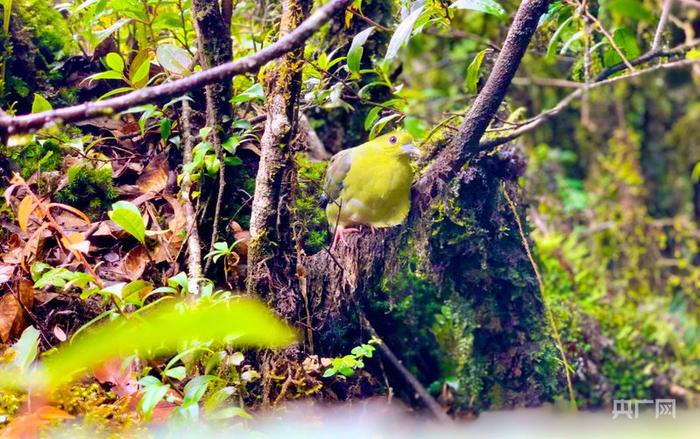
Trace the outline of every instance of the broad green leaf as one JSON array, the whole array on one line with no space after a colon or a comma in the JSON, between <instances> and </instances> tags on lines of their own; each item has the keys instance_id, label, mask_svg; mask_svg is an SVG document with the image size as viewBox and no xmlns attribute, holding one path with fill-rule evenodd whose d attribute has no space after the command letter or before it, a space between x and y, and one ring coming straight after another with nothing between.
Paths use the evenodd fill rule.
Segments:
<instances>
[{"instance_id":1,"label":"broad green leaf","mask_svg":"<svg viewBox=\"0 0 700 439\"><path fill-rule=\"evenodd\" d=\"M119 29L132 21L129 17L120 19L110 26L104 29L97 31L93 32L96 38L94 45L97 46L106 39Z\"/></svg>"},{"instance_id":2,"label":"broad green leaf","mask_svg":"<svg viewBox=\"0 0 700 439\"><path fill-rule=\"evenodd\" d=\"M133 203L126 201L118 201L112 205L112 209L108 213L111 220L128 233L135 237L140 243L145 244L145 224L138 208Z\"/></svg>"},{"instance_id":3,"label":"broad green leaf","mask_svg":"<svg viewBox=\"0 0 700 439\"><path fill-rule=\"evenodd\" d=\"M497 2L493 0L458 0L450 5L450 7L460 9L472 10L481 12L499 17L504 17L506 13L505 9Z\"/></svg>"},{"instance_id":4,"label":"broad green leaf","mask_svg":"<svg viewBox=\"0 0 700 439\"><path fill-rule=\"evenodd\" d=\"M250 347L283 347L295 341L296 335L292 329L280 320L260 302L249 298L235 298L227 301L193 304L185 302L166 301L129 320L120 319L98 325L75 337L71 343L60 346L57 351L43 359L48 386L53 387L66 383L108 360L115 357L123 357L136 354L146 357L175 352L187 341L210 341L218 344L233 343L237 346Z\"/></svg>"},{"instance_id":5,"label":"broad green leaf","mask_svg":"<svg viewBox=\"0 0 700 439\"><path fill-rule=\"evenodd\" d=\"M232 98L231 101L232 104L238 104L247 102L255 100L260 100L264 99L264 92L261 84L256 83L238 95Z\"/></svg>"},{"instance_id":6,"label":"broad green leaf","mask_svg":"<svg viewBox=\"0 0 700 439\"><path fill-rule=\"evenodd\" d=\"M410 38L415 24L423 11L424 6L420 6L409 14L399 25L394 32L389 43L386 54L384 58L386 60L394 59L397 55L399 50Z\"/></svg>"},{"instance_id":7,"label":"broad green leaf","mask_svg":"<svg viewBox=\"0 0 700 439\"><path fill-rule=\"evenodd\" d=\"M641 53L634 34L630 30L626 28L620 28L615 31L613 35L613 40L618 47L628 59L633 59L638 57Z\"/></svg>"},{"instance_id":8,"label":"broad green leaf","mask_svg":"<svg viewBox=\"0 0 700 439\"><path fill-rule=\"evenodd\" d=\"M110 69L121 73L125 67L124 62L121 56L115 52L111 52L106 55L104 59L105 63Z\"/></svg>"},{"instance_id":9,"label":"broad green leaf","mask_svg":"<svg viewBox=\"0 0 700 439\"><path fill-rule=\"evenodd\" d=\"M36 359L40 332L31 325L24 330L16 343L10 348L15 354L14 358L12 360L12 365L18 368L18 370L23 372L28 370L30 365Z\"/></svg>"},{"instance_id":10,"label":"broad green leaf","mask_svg":"<svg viewBox=\"0 0 700 439\"><path fill-rule=\"evenodd\" d=\"M372 128L369 134L369 138L370 140L376 137L383 129L387 123L401 116L401 114L395 113L383 117L376 122Z\"/></svg>"},{"instance_id":11,"label":"broad green leaf","mask_svg":"<svg viewBox=\"0 0 700 439\"><path fill-rule=\"evenodd\" d=\"M158 47L156 51L156 57L160 65L165 69L172 73L183 76L190 74L190 67L192 64L192 58L187 51L177 46L170 44L163 44Z\"/></svg>"},{"instance_id":12,"label":"broad green leaf","mask_svg":"<svg viewBox=\"0 0 700 439\"><path fill-rule=\"evenodd\" d=\"M166 395L171 386L159 382L151 384L148 382L151 380L144 380L147 378L154 378L147 376L140 380L139 379L139 384L143 386L143 392L141 400L139 402L139 408L147 420L151 418L153 411L157 405Z\"/></svg>"},{"instance_id":13,"label":"broad green leaf","mask_svg":"<svg viewBox=\"0 0 700 439\"><path fill-rule=\"evenodd\" d=\"M136 88L142 88L148 83L148 76L150 69L150 63L151 59L148 49L144 49L137 53L137 54L131 62L128 74L129 80L132 86Z\"/></svg>"},{"instance_id":14,"label":"broad green leaf","mask_svg":"<svg viewBox=\"0 0 700 439\"><path fill-rule=\"evenodd\" d=\"M186 376L186 370L184 366L179 366L171 368L165 371L165 375L180 381L184 379Z\"/></svg>"},{"instance_id":15,"label":"broad green leaf","mask_svg":"<svg viewBox=\"0 0 700 439\"><path fill-rule=\"evenodd\" d=\"M468 67L465 85L466 88L469 93L476 93L479 77L479 73L482 62L486 53L486 48L477 54L472 61Z\"/></svg>"},{"instance_id":16,"label":"broad green leaf","mask_svg":"<svg viewBox=\"0 0 700 439\"><path fill-rule=\"evenodd\" d=\"M563 21L554 33L551 38L548 46L547 53L547 57L555 57L557 50L557 42L559 41L561 33L564 31L574 18L572 15Z\"/></svg>"},{"instance_id":17,"label":"broad green leaf","mask_svg":"<svg viewBox=\"0 0 700 439\"><path fill-rule=\"evenodd\" d=\"M190 380L185 386L183 390L184 395L182 403L183 406L199 402L206 391L210 382L216 379L216 377L209 375L200 375Z\"/></svg>"},{"instance_id":18,"label":"broad green leaf","mask_svg":"<svg viewBox=\"0 0 700 439\"><path fill-rule=\"evenodd\" d=\"M38 113L46 111L49 111L53 109L52 105L42 96L36 93L34 95L31 112L34 113Z\"/></svg>"},{"instance_id":19,"label":"broad green leaf","mask_svg":"<svg viewBox=\"0 0 700 439\"><path fill-rule=\"evenodd\" d=\"M353 38L347 57L347 65L350 72L357 77L359 73L363 51L363 47L368 38L374 31L374 27L370 27L360 32Z\"/></svg>"},{"instance_id":20,"label":"broad green leaf","mask_svg":"<svg viewBox=\"0 0 700 439\"><path fill-rule=\"evenodd\" d=\"M89 76L84 80L100 80L113 79L120 80L124 78L121 73L117 71L111 70L100 72Z\"/></svg>"}]
</instances>

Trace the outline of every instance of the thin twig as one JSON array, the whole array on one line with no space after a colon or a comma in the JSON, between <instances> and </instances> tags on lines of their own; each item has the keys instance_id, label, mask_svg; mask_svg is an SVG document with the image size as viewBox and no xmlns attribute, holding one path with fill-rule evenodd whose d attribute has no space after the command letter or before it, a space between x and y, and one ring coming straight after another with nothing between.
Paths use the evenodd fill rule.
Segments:
<instances>
[{"instance_id":1,"label":"thin twig","mask_svg":"<svg viewBox=\"0 0 700 439\"><path fill-rule=\"evenodd\" d=\"M442 407L428 392L425 388L415 377L402 363L384 341L379 336L367 318L363 315L360 316L363 325L367 328L370 335L379 340L378 348L387 359L391 363L414 390L416 394L425 404L438 421L447 422L451 420Z\"/></svg>"},{"instance_id":2,"label":"thin twig","mask_svg":"<svg viewBox=\"0 0 700 439\"><path fill-rule=\"evenodd\" d=\"M192 294L198 294L202 277L201 256L201 243L199 238L195 211L191 199L191 194L192 182L189 173L183 171L183 177L181 185L180 197L184 206L184 213L186 223L189 227L187 238L187 263L189 278L194 280ZM183 141L183 168L193 161L193 142L190 124L191 111L188 100L182 100L182 111L180 119L180 134Z\"/></svg>"},{"instance_id":3,"label":"thin twig","mask_svg":"<svg viewBox=\"0 0 700 439\"><path fill-rule=\"evenodd\" d=\"M609 43L620 57L629 70L634 71L635 69L634 67L625 56L622 51L615 42L612 35L608 32L596 17L591 14L586 10L584 15L594 22L601 32L605 36Z\"/></svg>"},{"instance_id":4,"label":"thin twig","mask_svg":"<svg viewBox=\"0 0 700 439\"><path fill-rule=\"evenodd\" d=\"M502 184L501 189L514 217L521 240L527 256L534 272L541 297L556 346L560 353L564 369L570 401L575 410L577 407L576 399L571 379L570 372L571 367L567 359L558 329L552 312L545 295L544 285L537 265L534 259L519 216L517 209L504 184Z\"/></svg>"},{"instance_id":5,"label":"thin twig","mask_svg":"<svg viewBox=\"0 0 700 439\"><path fill-rule=\"evenodd\" d=\"M654 37L650 52L655 52L659 50L661 46L662 42L663 33L666 27L669 18L670 12L673 2L673 0L664 0L663 8L661 14Z\"/></svg>"},{"instance_id":6,"label":"thin twig","mask_svg":"<svg viewBox=\"0 0 700 439\"><path fill-rule=\"evenodd\" d=\"M584 88L579 88L568 95L564 98L552 108L528 120L525 124L506 135L483 140L480 143L480 150L492 148L516 139L524 134L533 130L549 119L557 115L583 94ZM669 63L657 65L646 69L636 71L625 75L607 79L590 84L586 89L589 90L609 85L616 82L644 75L653 72L661 70L669 70L688 66L698 64L700 60L696 59L685 59Z\"/></svg>"}]
</instances>

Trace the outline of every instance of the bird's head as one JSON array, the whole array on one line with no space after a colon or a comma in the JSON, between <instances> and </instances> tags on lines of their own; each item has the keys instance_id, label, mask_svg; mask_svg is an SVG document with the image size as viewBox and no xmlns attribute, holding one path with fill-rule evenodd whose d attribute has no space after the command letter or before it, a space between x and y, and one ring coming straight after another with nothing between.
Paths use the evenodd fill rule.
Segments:
<instances>
[{"instance_id":1,"label":"bird's head","mask_svg":"<svg viewBox=\"0 0 700 439\"><path fill-rule=\"evenodd\" d=\"M412 136L408 133L404 131L397 130L376 138L373 140L386 154L417 158L421 156L421 151L414 145Z\"/></svg>"}]
</instances>

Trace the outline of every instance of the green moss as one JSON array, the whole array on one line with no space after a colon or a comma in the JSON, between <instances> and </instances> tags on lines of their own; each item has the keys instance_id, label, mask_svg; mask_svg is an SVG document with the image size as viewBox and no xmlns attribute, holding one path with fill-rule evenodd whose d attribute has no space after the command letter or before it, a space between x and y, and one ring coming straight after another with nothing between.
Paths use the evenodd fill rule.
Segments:
<instances>
[{"instance_id":1,"label":"green moss","mask_svg":"<svg viewBox=\"0 0 700 439\"><path fill-rule=\"evenodd\" d=\"M329 237L328 226L325 212L320 201L323 194L321 186L327 163L323 162L312 162L303 154L298 154L295 159L298 167L298 183L294 210L299 222L305 228L303 241L305 250L308 254L316 253L322 250L327 244Z\"/></svg>"},{"instance_id":2,"label":"green moss","mask_svg":"<svg viewBox=\"0 0 700 439\"><path fill-rule=\"evenodd\" d=\"M91 217L96 218L110 207L112 202L118 195L112 181L112 171L111 166L102 164L98 168L91 164L83 162L73 166L68 171L68 184L60 191L56 195L56 201L72 205L82 210Z\"/></svg>"},{"instance_id":3,"label":"green moss","mask_svg":"<svg viewBox=\"0 0 700 439\"><path fill-rule=\"evenodd\" d=\"M35 140L21 147L17 147L7 148L7 156L14 160L19 166L22 177L26 179L39 170L43 172L57 170L63 160L63 152L58 141L54 139L46 140Z\"/></svg>"}]
</instances>

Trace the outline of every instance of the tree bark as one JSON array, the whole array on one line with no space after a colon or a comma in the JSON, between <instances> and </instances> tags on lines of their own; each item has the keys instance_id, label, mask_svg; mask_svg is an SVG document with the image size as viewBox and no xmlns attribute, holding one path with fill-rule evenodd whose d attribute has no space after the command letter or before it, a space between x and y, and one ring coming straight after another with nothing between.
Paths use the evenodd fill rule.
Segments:
<instances>
[{"instance_id":1,"label":"tree bark","mask_svg":"<svg viewBox=\"0 0 700 439\"><path fill-rule=\"evenodd\" d=\"M296 323L300 308L299 284L297 274L297 250L293 227L293 207L296 182L295 151L294 139L297 130L298 108L303 62L303 47L285 55L276 65L265 73L264 85L266 92L266 123L260 146L261 154L252 209L250 228L248 292L270 300L274 309L282 316ZM305 0L284 0L280 31L281 38L297 27L308 13L309 2Z\"/></svg>"},{"instance_id":2,"label":"tree bark","mask_svg":"<svg viewBox=\"0 0 700 439\"><path fill-rule=\"evenodd\" d=\"M382 337L386 339L425 384L438 379L437 364L447 363L454 354L442 346L436 349L439 340L429 329L443 306L451 306L468 330L464 337L472 340L471 354L460 373L465 387L457 397L461 407L484 406L535 404L547 397L547 385L535 366L540 362L553 362L553 348L547 337L542 305L530 264L521 242L514 219L503 196L503 189L519 202L517 180L524 170L524 162L517 152L507 150L494 156L479 157L479 141L502 102L538 23L548 4L548 0L525 0L520 6L492 72L470 109L457 135L448 142L413 188L412 209L405 226L349 238L349 245L334 250L334 255L319 253L304 260L308 272L309 297L314 330L324 342L316 345L342 347L358 330L356 307L361 307ZM414 305L407 311L401 311L399 305L407 300Z\"/></svg>"}]
</instances>

